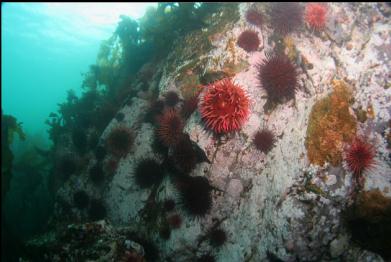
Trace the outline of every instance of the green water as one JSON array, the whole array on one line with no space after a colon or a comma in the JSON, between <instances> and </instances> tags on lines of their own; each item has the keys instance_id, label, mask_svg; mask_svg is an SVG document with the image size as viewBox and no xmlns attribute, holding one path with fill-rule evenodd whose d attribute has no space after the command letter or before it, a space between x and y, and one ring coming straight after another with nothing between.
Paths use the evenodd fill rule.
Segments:
<instances>
[{"instance_id":1,"label":"green water","mask_svg":"<svg viewBox=\"0 0 391 262\"><path fill-rule=\"evenodd\" d=\"M156 5L152 3L143 4L117 3L94 4L82 3L6 3L1 5L2 39L2 86L1 90L3 115L11 115L21 122L23 131L26 135L26 139L22 141L15 135L11 147L14 156L12 177L7 195L2 201L2 226L3 230L2 239L6 239L6 246L1 248L13 255L7 258L11 258L19 252L18 247L20 241L45 230L53 204L53 200L47 189L47 168L47 163L40 166L39 162L42 160L35 150L35 146L41 149L48 149L52 143L49 139L48 132L49 126L45 123L51 112L57 112L58 104L66 101L68 90L73 89L76 95L80 95L82 91L81 85L84 78L84 73L88 72L90 65L95 64L101 42L112 36L116 28L122 14L129 16L135 19L142 17L147 6Z\"/></svg>"},{"instance_id":2,"label":"green water","mask_svg":"<svg viewBox=\"0 0 391 262\"><path fill-rule=\"evenodd\" d=\"M121 14L132 15L137 19L143 15L147 6L154 5L151 3L134 6L130 4L114 5L97 4L93 5L68 3L69 4L51 4L41 3L27 4L7 3L2 5L2 108L4 113L13 115L23 123L23 128L27 135L42 142L49 143L45 121L51 112L56 112L58 103L66 101L66 91L70 89L75 90L77 95L81 93L82 74L88 71L90 65L95 63L101 41L110 37L115 30Z\"/></svg>"}]
</instances>

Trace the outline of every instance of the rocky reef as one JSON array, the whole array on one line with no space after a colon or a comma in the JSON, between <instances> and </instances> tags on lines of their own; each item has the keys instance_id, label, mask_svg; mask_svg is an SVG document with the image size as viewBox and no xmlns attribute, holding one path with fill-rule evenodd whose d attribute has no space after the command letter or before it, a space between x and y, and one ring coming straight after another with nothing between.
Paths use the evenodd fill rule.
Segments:
<instances>
[{"instance_id":1,"label":"rocky reef","mask_svg":"<svg viewBox=\"0 0 391 262\"><path fill-rule=\"evenodd\" d=\"M192 23L203 23L195 27L183 28L164 58L143 65L133 79L124 81L125 96L117 93L123 101L99 134L95 146L76 160L84 166L72 174L59 186L55 213L51 222L52 232L32 240L28 244L34 255L43 253L48 261L373 261L389 261L391 174L390 150L391 146L391 91L390 86L391 36L391 7L385 3L329 3L318 7L296 2L293 7L270 3L242 3L222 5L201 17L191 10ZM263 129L270 130L272 139L264 152L254 142L256 133ZM373 154L363 157L360 150L348 151L356 137L373 146ZM73 152L69 144L71 132L62 132L56 140L62 154ZM349 167L357 161L369 160L357 172ZM85 192L87 200L74 195L81 190ZM357 232L363 224L366 232ZM190 8L182 4L179 8ZM142 166L148 160L148 167Z\"/></svg>"}]
</instances>

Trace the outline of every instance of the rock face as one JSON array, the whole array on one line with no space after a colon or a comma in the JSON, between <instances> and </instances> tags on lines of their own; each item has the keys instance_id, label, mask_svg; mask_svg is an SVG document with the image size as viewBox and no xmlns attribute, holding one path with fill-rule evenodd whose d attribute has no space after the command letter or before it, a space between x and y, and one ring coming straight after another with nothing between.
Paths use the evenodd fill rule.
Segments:
<instances>
[{"instance_id":1,"label":"rock face","mask_svg":"<svg viewBox=\"0 0 391 262\"><path fill-rule=\"evenodd\" d=\"M380 256L356 246L343 222L343 214L346 207L354 198L353 174L346 170L344 160L336 166L330 165L328 161L322 166L311 164L305 144L309 119L313 105L333 92L333 81L343 81L352 91L352 100L347 101L351 116L357 123L356 134L367 138L376 148L376 165L364 174L365 182L363 190L378 189L386 196L390 197L391 177L389 140L391 107L390 70L391 20L383 12L391 7L373 3L328 3L328 17L325 31L317 32L304 26L284 38L278 38L273 31L273 25L266 22L258 28L246 22L246 11L250 8L256 8L267 18L270 8L268 4L256 4L244 3L239 5L235 18L221 26L215 17L210 18L209 27L186 36L181 42L177 42L172 52L160 66L156 75L161 74L158 84L160 97L168 90L175 90L185 99L191 89L202 83L228 76L244 89L251 101L250 115L240 132L218 136L206 130L197 109L187 120L184 131L197 146L203 151L210 162L198 163L190 175L206 177L212 186L212 208L206 216L196 219L186 215L178 203L175 213L179 213L183 220L180 228L171 231L168 239L162 238L160 234L165 215L158 211L159 204L168 198L178 200L178 193L172 180L166 178L161 185L153 189L140 189L135 183L132 175L138 160L148 157L163 161L163 157L153 149L155 127L142 121L149 104L141 97L134 97L121 111L124 115L123 125L134 130L135 140L132 151L120 160L112 179L99 188L91 185L86 175L71 179L59 192L63 199L70 201L75 188L85 188L91 196L102 199L107 209L107 219L114 226L129 225L153 241L159 251L160 261L191 261L195 258L212 252L218 261L273 261L277 259L287 261L383 261ZM258 77L258 64L266 57L265 52L275 51L280 46L295 63L298 74L298 85L294 99L273 105L267 104L267 95L260 85ZM266 154L258 151L252 143L255 132L263 127L270 129L276 136L275 146ZM255 31L261 41L257 51L248 53L235 44L240 34L247 29ZM208 241L208 231L217 226L225 230L227 239L221 247L212 247ZM101 137L102 142L114 127L120 124L114 118ZM211 47L203 49L201 45L193 44L208 40ZM337 148L342 156L345 144L339 144ZM225 15L221 12L216 17Z\"/></svg>"}]
</instances>

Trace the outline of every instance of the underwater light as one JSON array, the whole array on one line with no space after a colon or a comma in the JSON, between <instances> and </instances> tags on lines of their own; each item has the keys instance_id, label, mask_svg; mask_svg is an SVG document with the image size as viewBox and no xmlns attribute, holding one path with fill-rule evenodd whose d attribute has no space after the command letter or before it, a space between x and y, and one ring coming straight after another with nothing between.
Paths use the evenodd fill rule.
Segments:
<instances>
[{"instance_id":1,"label":"underwater light","mask_svg":"<svg viewBox=\"0 0 391 262\"><path fill-rule=\"evenodd\" d=\"M131 17L134 19L138 19L142 17L145 13L148 7L153 7L157 6L157 3L126 3L104 2L102 3L74 3L70 4L66 3L45 3L44 5L49 13L54 13L61 14L65 15L71 13L75 16L80 16L85 18L89 22L98 25L106 25L115 24L118 22L120 15L126 15Z\"/></svg>"}]
</instances>

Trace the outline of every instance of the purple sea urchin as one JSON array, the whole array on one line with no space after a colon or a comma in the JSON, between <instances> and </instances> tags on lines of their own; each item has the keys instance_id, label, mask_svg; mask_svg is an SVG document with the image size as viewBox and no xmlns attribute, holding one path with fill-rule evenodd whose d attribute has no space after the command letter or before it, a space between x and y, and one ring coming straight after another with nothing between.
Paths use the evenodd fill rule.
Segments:
<instances>
[{"instance_id":1,"label":"purple sea urchin","mask_svg":"<svg viewBox=\"0 0 391 262\"><path fill-rule=\"evenodd\" d=\"M136 184L141 188L148 188L154 185L160 184L165 176L165 172L161 166L156 160L152 159L142 159L137 165L134 172L134 176Z\"/></svg>"},{"instance_id":2,"label":"purple sea urchin","mask_svg":"<svg viewBox=\"0 0 391 262\"><path fill-rule=\"evenodd\" d=\"M226 241L227 239L227 235L225 231L221 229L213 229L210 233L209 237L210 243L213 247L219 247L223 245Z\"/></svg>"},{"instance_id":3,"label":"purple sea urchin","mask_svg":"<svg viewBox=\"0 0 391 262\"><path fill-rule=\"evenodd\" d=\"M168 91L165 95L165 104L170 107L174 107L179 101L179 97L177 93L174 91Z\"/></svg>"},{"instance_id":4,"label":"purple sea urchin","mask_svg":"<svg viewBox=\"0 0 391 262\"><path fill-rule=\"evenodd\" d=\"M268 97L269 101L280 102L285 99L289 99L294 98L296 88L298 80L297 79L297 73L295 67L286 55L272 55L269 56L259 64L259 74L258 76L262 87L266 90Z\"/></svg>"},{"instance_id":5,"label":"purple sea urchin","mask_svg":"<svg viewBox=\"0 0 391 262\"><path fill-rule=\"evenodd\" d=\"M150 123L155 124L157 121L157 117L164 109L164 101L162 100L155 100L151 102L145 116L145 121Z\"/></svg>"},{"instance_id":6,"label":"purple sea urchin","mask_svg":"<svg viewBox=\"0 0 391 262\"><path fill-rule=\"evenodd\" d=\"M274 3L272 7L271 14L271 24L279 34L283 35L287 34L291 32L295 29L302 25L303 19L303 10L302 6L298 3L292 2L282 2L278 3Z\"/></svg>"},{"instance_id":7,"label":"purple sea urchin","mask_svg":"<svg viewBox=\"0 0 391 262\"><path fill-rule=\"evenodd\" d=\"M167 156L168 154L168 149L169 149L162 141L156 131L153 136L153 139L151 147L152 147L153 151L160 154L164 156Z\"/></svg>"},{"instance_id":8,"label":"purple sea urchin","mask_svg":"<svg viewBox=\"0 0 391 262\"><path fill-rule=\"evenodd\" d=\"M185 177L179 186L180 190L180 201L183 207L188 214L197 217L201 217L206 215L210 210L212 206L211 187L207 179L203 177Z\"/></svg>"},{"instance_id":9,"label":"purple sea urchin","mask_svg":"<svg viewBox=\"0 0 391 262\"><path fill-rule=\"evenodd\" d=\"M130 129L123 127L119 127L115 129L114 129L109 135L107 139L107 146L109 151L115 155L121 157L125 156L130 150L133 145L134 139L133 133Z\"/></svg>"},{"instance_id":10,"label":"purple sea urchin","mask_svg":"<svg viewBox=\"0 0 391 262\"><path fill-rule=\"evenodd\" d=\"M262 129L262 130L257 131L254 137L253 141L256 148L261 151L265 153L265 154L269 152L274 145L275 141L274 135L270 130L266 129Z\"/></svg>"},{"instance_id":11,"label":"purple sea urchin","mask_svg":"<svg viewBox=\"0 0 391 262\"><path fill-rule=\"evenodd\" d=\"M252 52L257 50L260 44L260 41L258 35L255 31L249 30L245 30L247 31L242 32L238 38L237 43L237 45L243 49L248 52Z\"/></svg>"},{"instance_id":12,"label":"purple sea urchin","mask_svg":"<svg viewBox=\"0 0 391 262\"><path fill-rule=\"evenodd\" d=\"M197 156L196 152L193 147L191 141L189 137L185 135L183 135L177 140L179 140L175 147L174 146L173 155L174 161L176 165L179 170L185 173L187 173L194 169L197 163Z\"/></svg>"}]
</instances>

